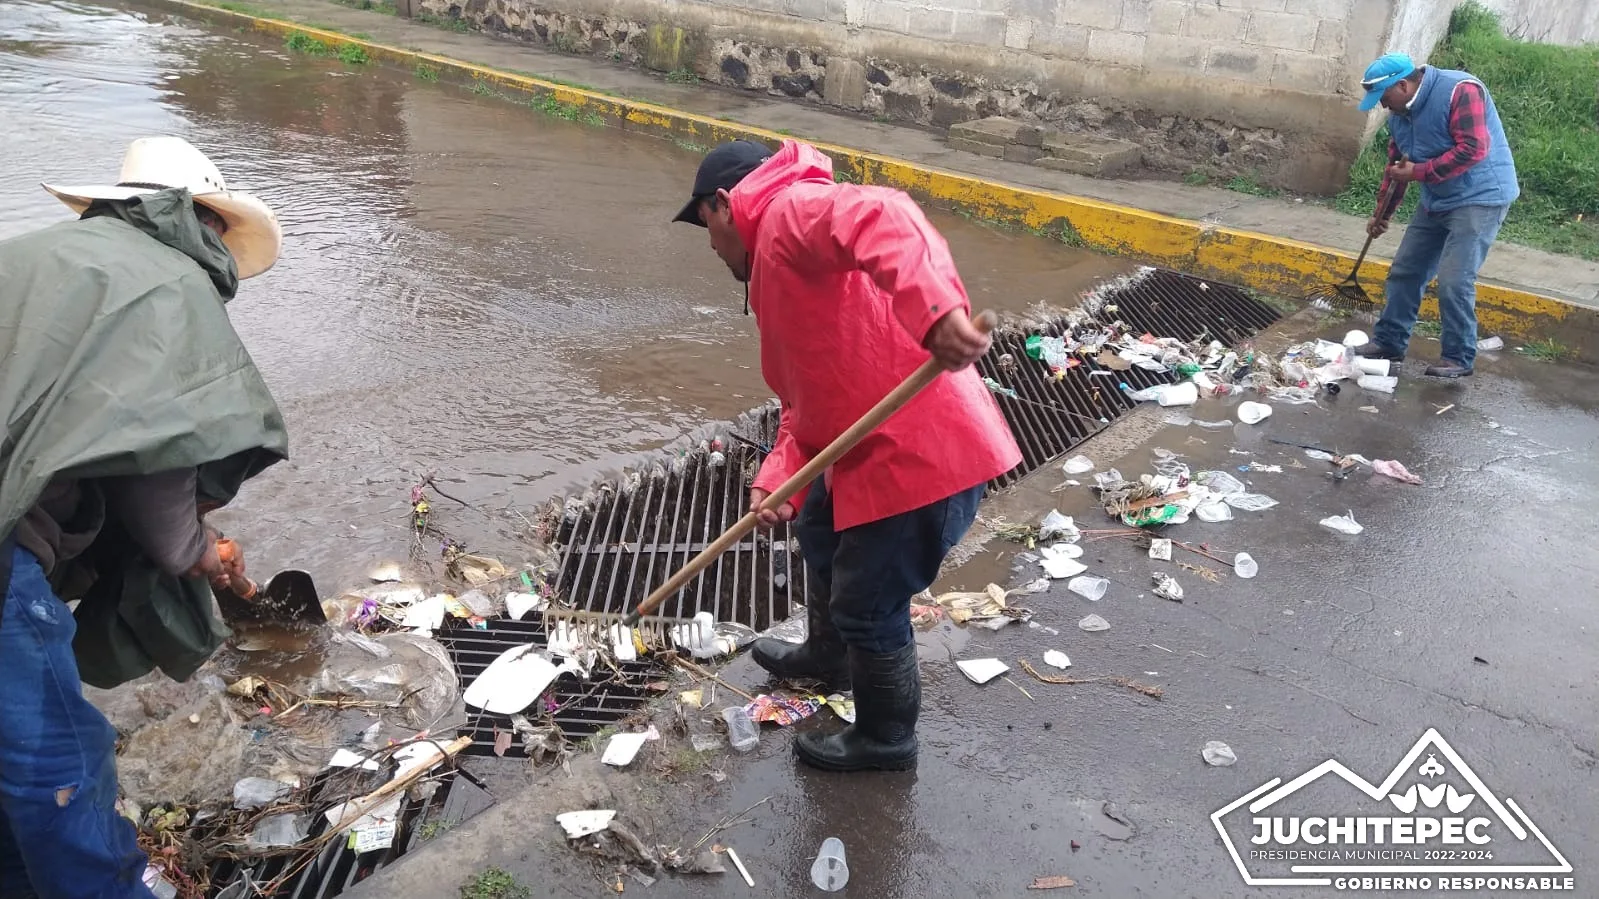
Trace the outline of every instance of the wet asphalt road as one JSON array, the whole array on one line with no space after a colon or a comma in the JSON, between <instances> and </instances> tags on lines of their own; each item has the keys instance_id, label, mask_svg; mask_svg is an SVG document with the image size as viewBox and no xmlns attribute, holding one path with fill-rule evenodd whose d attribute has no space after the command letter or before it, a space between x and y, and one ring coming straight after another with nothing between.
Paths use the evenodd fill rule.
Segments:
<instances>
[{"instance_id":1,"label":"wet asphalt road","mask_svg":"<svg viewBox=\"0 0 1599 899\"><path fill-rule=\"evenodd\" d=\"M1218 430L1162 425L1163 410L1150 409L1085 448L1101 467L1143 474L1157 446L1181 454L1193 470L1226 469L1281 504L1222 524L1189 523L1169 529L1176 539L1206 543L1225 558L1247 549L1261 568L1251 581L1178 549L1176 557L1226 572L1216 585L1119 538L1084 542L1089 571L1114 580L1106 598L1093 604L1062 589L1018 600L1058 636L1022 625L971 634L957 658L996 657L1011 664L1010 678L978 687L936 652L925 656L921 767L913 774L832 775L801 768L790 757L791 735L768 725L754 755L694 757L677 737L652 745L627 774L582 765L512 798L356 889L356 896L446 895L467 874L493 863L517 873L542 897L607 893L590 862L565 848L550 816L578 807L615 807L654 844L690 844L725 816L772 798L720 839L736 848L757 882L752 892L735 872L626 885L630 896L810 896L809 860L828 835L845 841L852 876L844 895L863 897L1021 896L1038 876L1069 875L1078 884L1068 895L1123 897L1321 896L1332 887L1245 887L1208 816L1273 778L1289 779L1332 757L1377 784L1429 728L1436 728L1496 795L1513 799L1575 868L1575 895L1599 895L1599 772L1599 613L1590 525L1599 490L1591 465L1599 439L1599 378L1592 369L1543 365L1506 354L1483 354L1474 381L1457 385L1424 382L1417 359L1392 398L1349 388L1319 408L1278 405L1265 425ZM1047 473L989 502L984 512L1021 520L1057 506L1087 527L1113 527L1084 486L1050 495L1058 476ZM1412 487L1366 472L1335 483L1326 466L1267 436L1401 461L1425 482ZM1074 676L1123 675L1164 688L1160 702L1113 685L1056 686L1033 681L1016 664L1053 648L1069 653ZM1299 814L1391 814L1322 784L1307 790ZM1187 594L1181 605L1153 597L1147 585L1154 571L1173 573ZM1228 742L1239 760L1232 768L1207 767L1200 750L1211 739ZM1317 522L1350 510L1366 530L1356 537L1337 535ZM760 685L759 669L742 656L725 673L734 684ZM1037 577L1037 565L1015 562L1015 545L993 544L1018 568L1017 584ZM1211 401L1190 411L1196 419L1224 418L1234 401ZM1082 633L1074 623L1092 611L1111 622L1106 633ZM1237 472L1251 461L1286 466L1281 474ZM1504 860L1537 847L1496 842ZM826 713L797 727L836 727Z\"/></svg>"}]
</instances>

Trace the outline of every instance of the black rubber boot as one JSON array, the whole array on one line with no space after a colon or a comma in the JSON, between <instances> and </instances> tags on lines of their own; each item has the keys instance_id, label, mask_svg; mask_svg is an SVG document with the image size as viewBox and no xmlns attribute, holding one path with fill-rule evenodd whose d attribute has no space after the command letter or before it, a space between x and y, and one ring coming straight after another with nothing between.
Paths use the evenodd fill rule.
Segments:
<instances>
[{"instance_id":1,"label":"black rubber boot","mask_svg":"<svg viewBox=\"0 0 1599 899\"><path fill-rule=\"evenodd\" d=\"M850 648L849 660L854 689L856 722L837 734L805 733L798 736L794 744L796 755L809 765L830 771L887 770L908 770L916 767L918 747L915 731L921 696L916 644L912 642L896 653L876 654Z\"/></svg>"},{"instance_id":2,"label":"black rubber boot","mask_svg":"<svg viewBox=\"0 0 1599 899\"><path fill-rule=\"evenodd\" d=\"M813 596L807 605L806 640L798 645L774 638L760 638L751 647L751 656L761 667L778 679L810 679L819 681L830 690L847 691L851 688L850 670L843 641L831 620L825 601Z\"/></svg>"}]
</instances>

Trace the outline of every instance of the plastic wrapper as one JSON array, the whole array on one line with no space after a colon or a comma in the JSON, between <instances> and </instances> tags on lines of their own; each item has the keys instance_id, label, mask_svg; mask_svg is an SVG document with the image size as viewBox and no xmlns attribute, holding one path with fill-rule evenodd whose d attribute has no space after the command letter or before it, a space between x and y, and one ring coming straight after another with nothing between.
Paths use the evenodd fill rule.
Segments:
<instances>
[{"instance_id":1,"label":"plastic wrapper","mask_svg":"<svg viewBox=\"0 0 1599 899\"><path fill-rule=\"evenodd\" d=\"M762 694L742 708L744 712L755 723L775 723L781 726L788 726L813 715L826 703L825 699L818 697L787 697Z\"/></svg>"},{"instance_id":2,"label":"plastic wrapper","mask_svg":"<svg viewBox=\"0 0 1599 899\"><path fill-rule=\"evenodd\" d=\"M1344 516L1331 516L1321 520L1320 525L1331 530L1347 535L1359 535L1365 528L1357 522L1350 511Z\"/></svg>"},{"instance_id":3,"label":"plastic wrapper","mask_svg":"<svg viewBox=\"0 0 1599 899\"><path fill-rule=\"evenodd\" d=\"M1194 479L1199 483L1205 486L1213 494L1224 496L1232 494L1242 494L1247 492L1247 486L1228 472L1216 470L1198 472Z\"/></svg>"},{"instance_id":4,"label":"plastic wrapper","mask_svg":"<svg viewBox=\"0 0 1599 899\"><path fill-rule=\"evenodd\" d=\"M1224 501L1231 507L1244 511L1263 511L1278 505L1277 501L1262 494L1255 494L1243 493L1241 494L1229 494L1224 497Z\"/></svg>"},{"instance_id":5,"label":"plastic wrapper","mask_svg":"<svg viewBox=\"0 0 1599 899\"><path fill-rule=\"evenodd\" d=\"M1232 509L1223 501L1219 499L1214 501L1205 502L1195 508L1194 513L1202 522L1211 523L1219 523L1233 519Z\"/></svg>"}]
</instances>

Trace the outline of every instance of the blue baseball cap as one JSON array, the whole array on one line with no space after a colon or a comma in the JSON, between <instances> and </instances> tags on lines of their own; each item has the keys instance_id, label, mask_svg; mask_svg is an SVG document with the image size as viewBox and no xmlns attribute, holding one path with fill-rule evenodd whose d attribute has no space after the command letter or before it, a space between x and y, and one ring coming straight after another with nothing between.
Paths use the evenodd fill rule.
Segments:
<instances>
[{"instance_id":1,"label":"blue baseball cap","mask_svg":"<svg viewBox=\"0 0 1599 899\"><path fill-rule=\"evenodd\" d=\"M1417 70L1413 61L1407 54L1393 53L1382 56L1366 68L1360 85L1366 92L1358 107L1362 111L1369 111L1378 105L1385 91Z\"/></svg>"}]
</instances>

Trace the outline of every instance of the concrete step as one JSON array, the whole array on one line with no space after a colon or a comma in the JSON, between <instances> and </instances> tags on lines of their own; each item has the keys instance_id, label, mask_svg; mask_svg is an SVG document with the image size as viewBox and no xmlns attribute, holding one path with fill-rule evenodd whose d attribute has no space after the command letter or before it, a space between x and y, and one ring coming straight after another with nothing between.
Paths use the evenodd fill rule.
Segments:
<instances>
[{"instance_id":1,"label":"concrete step","mask_svg":"<svg viewBox=\"0 0 1599 899\"><path fill-rule=\"evenodd\" d=\"M1066 133L1050 128L1000 116L995 116L957 124L950 127L947 140L950 148L1006 161L1031 164L1058 171L1101 178L1116 177L1142 164L1142 150L1138 145L1130 142L1088 135Z\"/></svg>"}]
</instances>

